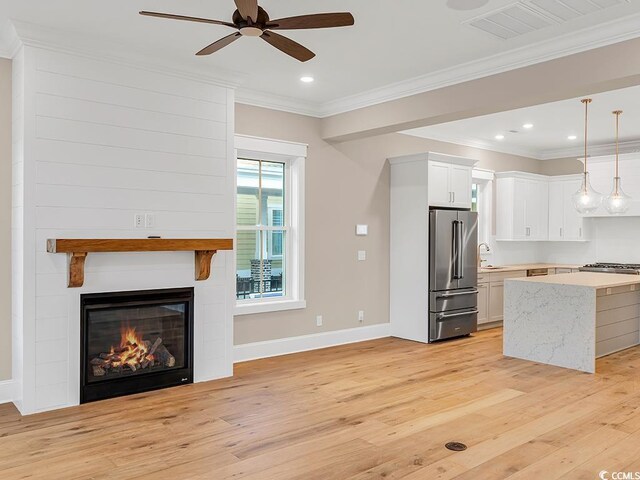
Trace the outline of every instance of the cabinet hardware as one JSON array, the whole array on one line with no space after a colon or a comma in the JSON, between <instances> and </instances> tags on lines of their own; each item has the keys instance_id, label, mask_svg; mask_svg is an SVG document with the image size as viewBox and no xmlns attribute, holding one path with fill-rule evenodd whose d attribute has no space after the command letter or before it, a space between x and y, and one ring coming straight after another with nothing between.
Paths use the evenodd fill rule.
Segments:
<instances>
[{"instance_id":1,"label":"cabinet hardware","mask_svg":"<svg viewBox=\"0 0 640 480\"><path fill-rule=\"evenodd\" d=\"M472 310L474 311L469 311L460 313L452 314L439 314L437 315L437 319L443 319L456 317L470 315L479 313L479 311L477 310Z\"/></svg>"},{"instance_id":2,"label":"cabinet hardware","mask_svg":"<svg viewBox=\"0 0 640 480\"><path fill-rule=\"evenodd\" d=\"M563 235L563 229L562 228L558 229L560 230L560 237L564 236Z\"/></svg>"},{"instance_id":3,"label":"cabinet hardware","mask_svg":"<svg viewBox=\"0 0 640 480\"><path fill-rule=\"evenodd\" d=\"M435 297L439 299L442 298L447 298L459 296L464 295L469 295L476 294L479 292L476 290L470 290L472 291L454 293L450 293L440 294Z\"/></svg>"}]
</instances>

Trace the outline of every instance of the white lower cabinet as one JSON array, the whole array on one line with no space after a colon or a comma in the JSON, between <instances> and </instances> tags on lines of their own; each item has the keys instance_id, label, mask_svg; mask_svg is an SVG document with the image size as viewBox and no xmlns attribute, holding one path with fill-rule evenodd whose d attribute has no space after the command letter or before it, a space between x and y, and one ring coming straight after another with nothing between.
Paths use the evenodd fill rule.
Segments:
<instances>
[{"instance_id":1,"label":"white lower cabinet","mask_svg":"<svg viewBox=\"0 0 640 480\"><path fill-rule=\"evenodd\" d=\"M478 316L478 321L477 319L479 325L489 322L489 292L490 288L489 283L478 283L478 298L477 302Z\"/></svg>"},{"instance_id":2,"label":"white lower cabinet","mask_svg":"<svg viewBox=\"0 0 640 480\"><path fill-rule=\"evenodd\" d=\"M511 272L496 272L488 274L480 274L478 278L478 325L488 324L503 321L504 311L504 280L508 278L526 277L526 271L513 271Z\"/></svg>"},{"instance_id":3,"label":"white lower cabinet","mask_svg":"<svg viewBox=\"0 0 640 480\"><path fill-rule=\"evenodd\" d=\"M504 285L502 281L498 282L491 282L490 286L489 295L489 322L495 322L503 320L504 305Z\"/></svg>"}]
</instances>

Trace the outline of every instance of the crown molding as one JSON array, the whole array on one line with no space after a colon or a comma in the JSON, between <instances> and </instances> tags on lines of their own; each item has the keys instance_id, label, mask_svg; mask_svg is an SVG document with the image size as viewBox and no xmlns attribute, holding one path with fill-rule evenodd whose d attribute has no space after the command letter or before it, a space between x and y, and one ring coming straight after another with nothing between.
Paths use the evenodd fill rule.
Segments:
<instances>
[{"instance_id":1,"label":"crown molding","mask_svg":"<svg viewBox=\"0 0 640 480\"><path fill-rule=\"evenodd\" d=\"M240 87L236 90L235 99L236 103L271 109L291 113L315 117L319 117L321 111L322 105L319 103L297 99L289 97L252 90Z\"/></svg>"},{"instance_id":2,"label":"crown molding","mask_svg":"<svg viewBox=\"0 0 640 480\"><path fill-rule=\"evenodd\" d=\"M404 131L399 133L410 136L427 139L474 148L513 155L540 160L542 154L538 151L521 147L513 146L491 142L469 137L462 137L454 135L449 135L429 132L428 135L418 135Z\"/></svg>"},{"instance_id":3,"label":"crown molding","mask_svg":"<svg viewBox=\"0 0 640 480\"><path fill-rule=\"evenodd\" d=\"M573 157L584 157L584 146L575 146L566 148L549 150L545 150L540 153L539 158L541 160L549 160ZM589 157L594 157L598 156L611 155L615 153L615 143L604 143L606 144L589 145ZM619 152L622 154L634 153L640 151L640 139L638 139L619 143Z\"/></svg>"},{"instance_id":4,"label":"crown molding","mask_svg":"<svg viewBox=\"0 0 640 480\"><path fill-rule=\"evenodd\" d=\"M322 118L426 92L524 67L632 39L640 36L640 14L635 14L611 21L491 56L481 58L449 68L363 92L322 103L314 103L247 90L242 90L242 103Z\"/></svg>"},{"instance_id":5,"label":"crown molding","mask_svg":"<svg viewBox=\"0 0 640 480\"><path fill-rule=\"evenodd\" d=\"M152 53L133 49L130 46L115 42L102 40L42 26L20 21L10 21L14 35L13 47L3 45L0 36L0 51L10 52L8 58L12 58L21 45L95 59L98 51L100 60L131 67L208 83L227 88L235 88L247 78L246 74L224 69L216 69L213 73L211 68L200 67L190 62L175 58L162 57Z\"/></svg>"}]
</instances>

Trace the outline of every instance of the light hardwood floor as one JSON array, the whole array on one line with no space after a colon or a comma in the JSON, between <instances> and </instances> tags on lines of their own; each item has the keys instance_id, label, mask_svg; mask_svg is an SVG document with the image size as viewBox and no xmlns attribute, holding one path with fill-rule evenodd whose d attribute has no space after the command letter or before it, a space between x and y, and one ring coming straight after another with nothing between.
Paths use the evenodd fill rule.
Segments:
<instances>
[{"instance_id":1,"label":"light hardwood floor","mask_svg":"<svg viewBox=\"0 0 640 480\"><path fill-rule=\"evenodd\" d=\"M110 400L22 418L11 404L0 405L0 479L176 479L180 480L267 479L503 479L596 479L599 471L640 471L640 347L597 360L599 373L594 375L502 357L500 328L470 338L434 345L424 345L396 339L384 339L237 365L235 378ZM444 444L452 440L466 443L470 447L461 453L445 450Z\"/></svg>"}]
</instances>

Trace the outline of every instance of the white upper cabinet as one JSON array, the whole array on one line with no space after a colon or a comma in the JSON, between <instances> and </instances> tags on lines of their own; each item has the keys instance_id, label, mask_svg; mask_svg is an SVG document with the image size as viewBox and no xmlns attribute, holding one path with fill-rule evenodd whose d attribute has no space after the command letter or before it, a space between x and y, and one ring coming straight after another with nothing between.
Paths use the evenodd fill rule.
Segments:
<instances>
[{"instance_id":1,"label":"white upper cabinet","mask_svg":"<svg viewBox=\"0 0 640 480\"><path fill-rule=\"evenodd\" d=\"M451 165L439 162L430 161L428 165L428 199L430 205L439 206L450 206L451 202L451 192L449 184Z\"/></svg>"},{"instance_id":2,"label":"white upper cabinet","mask_svg":"<svg viewBox=\"0 0 640 480\"><path fill-rule=\"evenodd\" d=\"M433 153L429 153L428 188L428 192L429 206L446 207L466 209L471 209L472 172L472 168L475 161L463 158L440 154Z\"/></svg>"},{"instance_id":3,"label":"white upper cabinet","mask_svg":"<svg viewBox=\"0 0 640 480\"><path fill-rule=\"evenodd\" d=\"M572 195L580 188L581 182L581 175L569 175L565 176L550 177L549 182L549 240L554 241L583 241L587 240L587 233L584 218L577 213L573 204Z\"/></svg>"},{"instance_id":4,"label":"white upper cabinet","mask_svg":"<svg viewBox=\"0 0 640 480\"><path fill-rule=\"evenodd\" d=\"M548 239L548 215L549 205L547 177L540 175L530 174L522 172L503 172L496 174L496 226L497 240L539 241Z\"/></svg>"}]
</instances>

